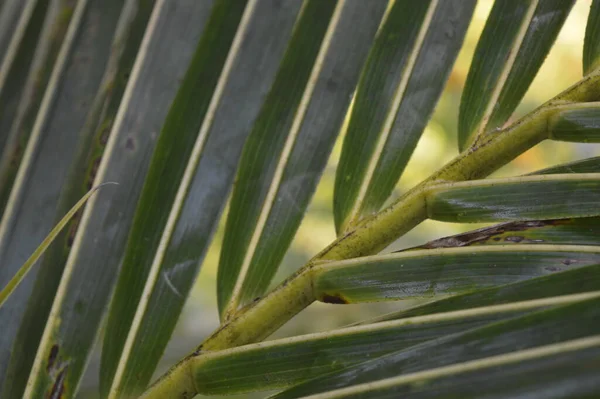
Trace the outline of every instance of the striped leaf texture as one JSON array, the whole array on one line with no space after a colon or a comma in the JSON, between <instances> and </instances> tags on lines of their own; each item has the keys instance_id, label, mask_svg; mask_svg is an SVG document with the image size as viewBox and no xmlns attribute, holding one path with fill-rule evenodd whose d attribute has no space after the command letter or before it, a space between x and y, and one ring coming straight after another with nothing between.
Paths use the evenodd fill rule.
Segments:
<instances>
[{"instance_id":1,"label":"striped leaf texture","mask_svg":"<svg viewBox=\"0 0 600 399\"><path fill-rule=\"evenodd\" d=\"M533 80L555 40L574 3L574 0L506 0L495 2L478 43L471 65L461 100L458 127L458 136L459 148L463 150L470 145L479 137L501 127L509 118L521 100Z\"/></svg>"},{"instance_id":2,"label":"striped leaf texture","mask_svg":"<svg viewBox=\"0 0 600 399\"><path fill-rule=\"evenodd\" d=\"M91 187L98 169L110 129L122 96L155 1L137 0L127 2L120 16L114 40L101 83L91 105L84 124L79 133L79 143L57 206L57 213L62 213L87 190ZM68 255L73 243L80 216L79 214L76 221L70 224L67 229L47 251L41 264L40 269L12 350L11 359L6 379L11 382L4 385L5 396L18 396L22 394L37 351L41 336L48 321L48 316L60 282ZM75 368L70 372L76 374Z\"/></svg>"},{"instance_id":3,"label":"striped leaf texture","mask_svg":"<svg viewBox=\"0 0 600 399\"><path fill-rule=\"evenodd\" d=\"M386 15L362 73L351 112L336 177L334 192L334 217L338 235L344 232L363 218L379 210L391 193L409 160L437 102L461 45L475 6L476 1L419 1L402 0L395 1Z\"/></svg>"},{"instance_id":4,"label":"striped leaf texture","mask_svg":"<svg viewBox=\"0 0 600 399\"><path fill-rule=\"evenodd\" d=\"M362 66L387 4L379 0L366 4L360 0L338 1L306 1L276 78L244 148L231 201L219 266L218 283L218 302L222 318L227 318L242 306L247 305L266 290L292 240L315 189L341 126Z\"/></svg>"},{"instance_id":5,"label":"striped leaf texture","mask_svg":"<svg viewBox=\"0 0 600 399\"><path fill-rule=\"evenodd\" d=\"M600 143L599 2L592 0L583 45L583 78L515 122L509 120L536 75L576 1L572 0L495 0L477 43L458 110L459 155L385 208L431 118L461 50L478 2L465 0L0 0L0 398L87 398L88 376L92 375L94 396L109 399L141 397L147 399L263 393L273 398L498 398L595 397L600 395L600 207L600 157L584 158L513 177L485 178L541 141ZM220 252L216 273L216 303L220 326L204 340L189 344L190 353L157 378L173 355L167 349L210 246ZM270 290L323 175L339 156L334 185L324 190L333 195L332 220L319 221L319 227L328 222L333 241L295 273ZM346 305L409 300L363 321L352 313L351 326L268 340L271 334L316 300L333 316ZM377 253L427 219L450 223L481 223L472 231L440 238L391 253ZM212 324L203 308L193 319L204 328ZM451 75L461 75L462 64Z\"/></svg>"},{"instance_id":6,"label":"striped leaf texture","mask_svg":"<svg viewBox=\"0 0 600 399\"><path fill-rule=\"evenodd\" d=\"M124 260L124 268L120 275L108 322L111 333L106 335L101 368L101 384L106 395L116 397L138 393L147 385L167 343L197 272L233 180L233 175L245 138L274 79L276 71L300 9L300 3L285 4L279 1L248 2L245 6L239 2L220 1L215 3L186 78L172 106L159 138L129 237ZM154 202L160 199L166 203L162 224L156 222L158 216ZM187 90L186 96L199 96L206 106L204 115L198 113L197 100L180 97ZM182 144L181 125L185 121L191 145ZM206 68L214 73L214 86L210 91L206 84ZM166 179L173 182L170 195L164 186L148 182ZM222 67L218 70L214 62L216 54L222 57ZM251 104L242 112L238 111L240 102ZM279 10L270 18L261 17L274 9ZM194 86L206 88L204 94L194 90ZM222 42L227 35L229 52ZM273 29L280 29L280 35L272 35ZM233 19L232 8L239 14ZM240 90L245 94L245 99L239 97ZM140 272L148 278L140 280ZM165 159L168 154L173 158Z\"/></svg>"},{"instance_id":7,"label":"striped leaf texture","mask_svg":"<svg viewBox=\"0 0 600 399\"><path fill-rule=\"evenodd\" d=\"M0 261L4 266L0 272L0 283L3 287L7 281L35 249L64 212L57 213L56 209L71 166L75 159L74 154L80 140L79 131L83 127L93 99L101 83L123 6L123 1L88 1L78 2L54 67L21 162L18 169L17 177L0 224ZM0 320L4 327L0 343L0 373L4 378L15 337L23 319L28 300L33 290L38 267L34 267L0 310ZM90 20L98 20L98 25L90 24ZM89 61L85 63L79 61L83 57ZM79 98L75 104L71 98ZM94 42L95 46L89 46L90 41ZM4 390L9 382L2 385Z\"/></svg>"},{"instance_id":8,"label":"striped leaf texture","mask_svg":"<svg viewBox=\"0 0 600 399\"><path fill-rule=\"evenodd\" d=\"M104 310L108 302L123 254L128 231L131 225L135 208L156 140L155 132L159 131L192 55L211 8L210 2L181 1L178 8L163 1L156 4L130 76L129 81L106 143L106 153L97 167L96 181L119 181L119 189L101 192L99 198L93 198L81 219L56 297L53 302L49 318L29 376L28 393L36 397L52 391L57 373L55 368L68 362L69 367L63 378L65 395L74 395L98 334ZM53 352L58 366L48 367L47 360ZM132 170L137 172L124 175L123 170ZM176 47L172 46L173 41L180 44ZM82 309L78 313L72 309Z\"/></svg>"}]
</instances>

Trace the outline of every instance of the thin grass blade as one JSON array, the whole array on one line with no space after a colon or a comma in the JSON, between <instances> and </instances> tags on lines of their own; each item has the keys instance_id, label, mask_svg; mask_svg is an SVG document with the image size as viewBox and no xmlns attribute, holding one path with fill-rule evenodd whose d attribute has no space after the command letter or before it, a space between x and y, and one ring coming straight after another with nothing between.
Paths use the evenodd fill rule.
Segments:
<instances>
[{"instance_id":1,"label":"thin grass blade","mask_svg":"<svg viewBox=\"0 0 600 399\"><path fill-rule=\"evenodd\" d=\"M92 186L100 163L112 124L120 102L154 4L154 0L134 0L126 2L118 24L104 75L88 113L86 120L78 136L78 146L56 208L56 213L62 213L78 198L82 195L82 191ZM6 397L20 397L23 393L56 292L63 274L65 263L71 249L81 216L80 213L57 238L56 243L46 252L39 271L12 350L11 359L7 373L7 381L2 392Z\"/></svg>"},{"instance_id":2,"label":"thin grass blade","mask_svg":"<svg viewBox=\"0 0 600 399\"><path fill-rule=\"evenodd\" d=\"M218 295L221 314L225 317L263 294L267 288L293 238L314 191L341 126L362 66L387 4L379 0L367 2L352 0L337 2L307 2L275 82L245 147L230 207L218 274Z\"/></svg>"},{"instance_id":3,"label":"thin grass blade","mask_svg":"<svg viewBox=\"0 0 600 399\"><path fill-rule=\"evenodd\" d=\"M83 126L91 104L101 82L109 55L113 36L123 7L123 0L89 0L78 2L46 91L12 191L0 225L0 263L4 266L0 271L0 284L4 285L57 221L56 208L77 146L80 130ZM4 378L10 352L18 328L21 322L28 299L32 291L38 268L35 266L0 310L0 322L4 327L0 342L0 375ZM79 99L74 104L73 98ZM82 63L84 58L89 62Z\"/></svg>"},{"instance_id":4,"label":"thin grass blade","mask_svg":"<svg viewBox=\"0 0 600 399\"><path fill-rule=\"evenodd\" d=\"M460 106L458 129L459 147L461 151L470 145L479 137L501 127L506 122L520 102L552 46L575 1L571 0L506 0L495 2L477 46L465 85Z\"/></svg>"},{"instance_id":5,"label":"thin grass blade","mask_svg":"<svg viewBox=\"0 0 600 399\"><path fill-rule=\"evenodd\" d=\"M91 200L82 215L68 260L31 370L25 396L46 396L52 391L60 365L68 363L68 370L64 375L64 395L75 395L99 331L101 321L115 281L118 267L121 262L128 233L156 141L155 132L159 131L195 48L211 8L211 2L181 1L175 6L162 0L157 2L150 21L106 145L106 152L97 166L96 180L119 180L120 190L105 191ZM52 353L55 361L50 367L48 361Z\"/></svg>"},{"instance_id":6,"label":"thin grass blade","mask_svg":"<svg viewBox=\"0 0 600 399\"><path fill-rule=\"evenodd\" d=\"M393 3L384 20L361 76L353 106L337 172L334 193L334 213L336 228L339 235L364 217L378 210L389 196L400 177L411 156L440 95L461 46L475 6L476 1L443 0L423 1L398 0Z\"/></svg>"},{"instance_id":7,"label":"thin grass blade","mask_svg":"<svg viewBox=\"0 0 600 399\"><path fill-rule=\"evenodd\" d=\"M32 267L47 249L76 213L101 186L97 186L84 195L60 221L50 232L42 242L35 250L32 254L18 270L14 277L9 282L0 292L0 308L6 300L14 291L21 282Z\"/></svg>"}]
</instances>

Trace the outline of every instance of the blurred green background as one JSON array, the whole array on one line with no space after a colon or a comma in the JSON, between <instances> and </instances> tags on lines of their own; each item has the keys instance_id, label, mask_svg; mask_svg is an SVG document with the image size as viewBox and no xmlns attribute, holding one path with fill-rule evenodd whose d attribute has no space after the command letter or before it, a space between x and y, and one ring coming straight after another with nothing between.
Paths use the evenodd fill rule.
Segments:
<instances>
[{"instance_id":1,"label":"blurred green background","mask_svg":"<svg viewBox=\"0 0 600 399\"><path fill-rule=\"evenodd\" d=\"M457 154L456 127L461 94L478 39L492 5L492 0L479 0L464 44L434 115L426 129L392 199L418 183ZM582 49L586 20L592 0L578 0L564 26L553 48L514 116L512 120L528 112L580 79L582 75ZM157 371L157 375L188 353L218 326L216 298L216 276L223 232L222 222L206 257L200 274L183 311L179 323ZM303 222L273 284L278 283L296 270L335 238L332 211L332 200L335 171L341 148L341 137L331 156L327 167ZM315 303L283 327L273 338L302 334L334 328L415 304L416 300L362 305L331 305ZM562 162L599 155L599 145L544 142L525 153L493 175L497 177L518 175ZM481 225L465 225L426 221L386 249L387 252L421 244L432 239L473 229ZM93 397L97 387L99 353L91 361L82 385L81 397ZM257 395L246 395L237 397L264 397L264 393Z\"/></svg>"}]
</instances>

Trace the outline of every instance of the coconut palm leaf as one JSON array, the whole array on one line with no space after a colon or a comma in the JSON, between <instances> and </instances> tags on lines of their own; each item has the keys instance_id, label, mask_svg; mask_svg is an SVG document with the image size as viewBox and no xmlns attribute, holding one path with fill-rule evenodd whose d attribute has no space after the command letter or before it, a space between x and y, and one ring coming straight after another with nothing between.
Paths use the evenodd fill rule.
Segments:
<instances>
[{"instance_id":1,"label":"coconut palm leaf","mask_svg":"<svg viewBox=\"0 0 600 399\"><path fill-rule=\"evenodd\" d=\"M600 73L598 55L599 1L593 0L583 41L583 78L515 121L511 119L575 4L573 0L494 0L479 38L474 36L487 6L476 1L346 0L5 0L0 2L0 326L0 397L85 397L86 372L100 379L92 388L101 398L178 398L258 392L278 398L407 397L594 397L600 395L599 370L600 185L598 157L564 163L521 176L494 178L488 176L540 142L600 143ZM460 153L420 183L390 200L447 84L452 91L465 75L467 81L460 103L456 101ZM269 336L316 300L336 305L322 308L330 319L357 303L404 300L411 297L422 302L365 320L352 315L351 326L269 340ZM219 326L211 335L192 343L172 337L207 252L206 278L214 278ZM453 223L497 223L386 254L386 247L427 219ZM335 239L299 269L270 290L277 273L295 267L286 260L304 258L291 249L297 231L309 231L312 241L320 240L322 224ZM120 183L96 193L80 211L69 210L89 189L107 181ZM319 209L318 230L306 214L312 200ZM176 362L167 348L175 343L189 353ZM204 311L194 313L194 325L211 328ZM53 227L54 244L38 245ZM92 349L99 337L103 346L97 357ZM467 73L470 46L477 44ZM322 204L324 196L333 202L332 211Z\"/></svg>"}]
</instances>

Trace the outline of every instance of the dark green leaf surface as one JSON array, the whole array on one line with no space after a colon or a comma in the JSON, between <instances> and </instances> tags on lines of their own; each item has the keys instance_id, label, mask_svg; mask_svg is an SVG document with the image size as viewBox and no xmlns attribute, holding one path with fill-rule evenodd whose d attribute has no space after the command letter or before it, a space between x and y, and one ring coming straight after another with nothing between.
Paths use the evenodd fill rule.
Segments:
<instances>
[{"instance_id":1,"label":"dark green leaf surface","mask_svg":"<svg viewBox=\"0 0 600 399\"><path fill-rule=\"evenodd\" d=\"M421 246L415 247L408 250L421 249L447 248L456 247L486 245L525 244L552 244L575 245L600 245L600 217L591 217L589 218L561 219L516 222L505 223L431 241Z\"/></svg>"},{"instance_id":2,"label":"dark green leaf surface","mask_svg":"<svg viewBox=\"0 0 600 399\"><path fill-rule=\"evenodd\" d=\"M477 46L466 81L460 107L458 128L459 146L462 151L478 137L502 126L512 114L524 95L553 44L575 0L504 0L495 2Z\"/></svg>"},{"instance_id":3,"label":"dark green leaf surface","mask_svg":"<svg viewBox=\"0 0 600 399\"><path fill-rule=\"evenodd\" d=\"M330 34L321 45L322 62L317 69L312 67L317 56L319 37L314 30L316 19L322 20L321 36L326 36L327 16L334 12L332 2L326 11L319 11L319 17L306 17L298 22L296 43L292 41L284 62L269 97L261 111L261 116L248 140L232 200L219 269L218 284L221 312L229 301L232 310L238 305L243 305L263 294L267 288L295 234L314 191L341 126L361 68L386 6L388 2L379 0L365 3L359 0L352 0L340 5L329 25ZM309 56L303 56L294 48L306 45L308 39L315 43ZM305 88L298 79L300 67L304 79L316 79ZM298 100L304 96L311 99L304 110ZM296 57L303 59L302 65L296 61Z\"/></svg>"},{"instance_id":4,"label":"dark green leaf surface","mask_svg":"<svg viewBox=\"0 0 600 399\"><path fill-rule=\"evenodd\" d=\"M549 133L552 140L572 142L596 143L600 142L600 103L593 103L593 105L584 104L583 107L576 106L571 109L561 110L554 115L549 122Z\"/></svg>"},{"instance_id":5,"label":"dark green leaf surface","mask_svg":"<svg viewBox=\"0 0 600 399\"><path fill-rule=\"evenodd\" d=\"M64 381L66 395L74 395L98 333L100 322L111 293L117 270L123 254L125 243L156 139L153 132L159 131L192 55L211 8L211 2L178 1L178 6L164 5L155 11L154 21L146 34L147 53L138 57L127 89L128 97L122 104L107 146L107 153L100 164L96 181L119 181L119 187L110 191L101 192L97 200L91 201L84 214L65 269L59 290L62 294L53 301L51 315L36 358L29 382L34 396L42 396L53 387L53 368L46 368L49 355L54 350L59 361L70 363Z\"/></svg>"},{"instance_id":6,"label":"dark green leaf surface","mask_svg":"<svg viewBox=\"0 0 600 399\"><path fill-rule=\"evenodd\" d=\"M148 383L168 341L199 268L201 259L206 249L231 185L235 168L244 140L273 79L301 5L296 2L283 3L279 0L250 2L243 15L243 25L238 29L239 43L230 56L229 68L221 78L223 83L220 90L211 101L210 110L200 129L201 151L194 152L188 162L189 178L180 178L180 190L185 189L188 196L172 203L170 212L176 214L171 227L159 226L159 239L167 242L166 247L157 251L155 247L147 247L152 256L145 259L148 278L141 288L149 291L135 307L131 303L123 304L118 315L125 318L128 330L121 330L121 342L129 340L133 344L122 353L117 353L114 344L112 357L103 366L105 371L121 363L118 375L106 389L112 396L133 395L140 392ZM130 300L130 285L122 278L120 295L124 303ZM146 210L149 224L157 210L151 207ZM216 7L224 13L231 4L217 3ZM162 132L178 140L169 129L176 126L165 126ZM196 119L200 116L191 107L187 118ZM139 322L129 323L130 314L134 314ZM140 277L133 272L126 278L136 280ZM232 36L238 27L229 25ZM201 41L207 38L206 29ZM268 13L271 18L263 18Z\"/></svg>"},{"instance_id":7,"label":"dark green leaf surface","mask_svg":"<svg viewBox=\"0 0 600 399\"><path fill-rule=\"evenodd\" d=\"M473 292L445 298L404 310L387 314L372 321L384 321L402 318L430 315L438 313L455 311L478 307L506 304L511 302L533 300L543 298L550 298L555 296L568 295L594 291L600 286L600 265L592 264L592 265L534 278L518 282L480 290Z\"/></svg>"},{"instance_id":8,"label":"dark green leaf surface","mask_svg":"<svg viewBox=\"0 0 600 399\"><path fill-rule=\"evenodd\" d=\"M314 291L320 301L335 303L353 303L461 293L523 280L534 277L599 263L600 259L600 247L535 245L503 246L496 245L473 248L446 248L434 250L411 251L386 255L366 257L320 265L314 269Z\"/></svg>"},{"instance_id":9,"label":"dark green leaf surface","mask_svg":"<svg viewBox=\"0 0 600 399\"><path fill-rule=\"evenodd\" d=\"M312 394L417 372L508 353L592 336L600 334L600 298L540 311L444 337L389 354L307 382L276 396L278 398L298 398Z\"/></svg>"},{"instance_id":10,"label":"dark green leaf surface","mask_svg":"<svg viewBox=\"0 0 600 399\"><path fill-rule=\"evenodd\" d=\"M600 1L594 0L591 6L586 27L586 29L583 52L583 69L584 75L590 73L600 65Z\"/></svg>"},{"instance_id":11,"label":"dark green leaf surface","mask_svg":"<svg viewBox=\"0 0 600 399\"><path fill-rule=\"evenodd\" d=\"M600 173L600 157L593 157L559 165L531 173L530 175L556 174L579 173Z\"/></svg>"},{"instance_id":12,"label":"dark green leaf surface","mask_svg":"<svg viewBox=\"0 0 600 399\"><path fill-rule=\"evenodd\" d=\"M16 113L27 79L28 74L36 49L37 42L44 23L48 7L49 0L20 0L26 5L20 18L16 18L19 22L18 30L13 35L10 45L10 51L4 59L0 58L0 154L4 150L9 134L8 134ZM7 9L14 6L7 5Z\"/></svg>"},{"instance_id":13,"label":"dark green leaf surface","mask_svg":"<svg viewBox=\"0 0 600 399\"><path fill-rule=\"evenodd\" d=\"M215 3L210 17L179 91L172 104L156 145L135 214L114 296L111 305L103 346L100 375L100 389L103 396L109 395L127 338L155 256L155 251L158 247L182 178L216 85L246 5L246 1L231 1L223 0Z\"/></svg>"},{"instance_id":14,"label":"dark green leaf surface","mask_svg":"<svg viewBox=\"0 0 600 399\"><path fill-rule=\"evenodd\" d=\"M597 205L600 198L600 174L587 173L589 174L563 174L534 176L500 179L493 179L445 184L434 187L427 192L427 209L429 218L442 221L462 223L549 219L598 216L600 209Z\"/></svg>"},{"instance_id":15,"label":"dark green leaf surface","mask_svg":"<svg viewBox=\"0 0 600 399\"><path fill-rule=\"evenodd\" d=\"M569 341L566 345L556 344L537 349L515 353L514 356L499 356L479 362L475 361L462 365L461 370L453 372L447 368L439 371L437 376L426 376L410 375L404 378L382 381L382 385L372 386L357 386L347 391L327 394L321 398L387 398L394 399L399 397L411 399L455 399L474 398L489 399L540 398L597 398L600 394L600 338L594 338Z\"/></svg>"},{"instance_id":16,"label":"dark green leaf surface","mask_svg":"<svg viewBox=\"0 0 600 399\"><path fill-rule=\"evenodd\" d=\"M123 5L123 0L92 0L84 7L80 2L71 22L72 33L79 33L64 41L59 62L55 64L52 76L27 146L0 228L0 282L2 286L8 280L35 249L55 224L58 217L57 207L61 193L79 141L79 133L84 124L92 102L101 82L110 52L111 44ZM24 314L27 302L32 292L38 267L34 268L0 310L0 324L4 327L0 340L0 378L4 378L12 344ZM2 386L4 390L12 382L9 378ZM88 60L84 64L81 59Z\"/></svg>"},{"instance_id":17,"label":"dark green leaf surface","mask_svg":"<svg viewBox=\"0 0 600 399\"><path fill-rule=\"evenodd\" d=\"M0 3L0 64L2 64L7 55L10 44L14 36L15 29L18 24L23 11L28 3L33 3L38 0L21 1L17 0L7 1L5 0Z\"/></svg>"},{"instance_id":18,"label":"dark green leaf surface","mask_svg":"<svg viewBox=\"0 0 600 399\"><path fill-rule=\"evenodd\" d=\"M121 15L103 79L86 119L85 123L78 136L78 147L56 209L57 214L65 213L74 202L83 195L93 184L111 128L121 100L147 24L154 5L154 0L134 0L135 7L125 8ZM10 397L18 397L22 395L53 303L74 238L81 214L77 216L45 254L31 295L13 347L7 377L12 383L5 384L3 395ZM68 371L71 376L79 374L73 367ZM86 353L82 350L78 355Z\"/></svg>"},{"instance_id":19,"label":"dark green leaf surface","mask_svg":"<svg viewBox=\"0 0 600 399\"><path fill-rule=\"evenodd\" d=\"M59 58L59 54L76 5L73 0L52 0L48 5L45 19L41 21L34 21L42 27L37 44L26 43L31 49L35 48L35 53L30 61L22 60L28 66L18 65L18 75L28 71L18 106L9 118L3 112L0 121L3 144L0 159L0 210L4 210L7 202L30 136L34 127L37 115L43 100L47 85L53 73L56 73L55 63L58 59L58 64L64 64L67 53ZM11 77L9 86L14 86L15 81ZM12 92L7 94L12 97Z\"/></svg>"},{"instance_id":20,"label":"dark green leaf surface","mask_svg":"<svg viewBox=\"0 0 600 399\"><path fill-rule=\"evenodd\" d=\"M475 1L453 0L425 1L398 0L393 3L372 47L358 86L336 176L334 196L334 212L336 228L339 234L362 218L378 210L389 196L400 177L415 147L436 104L460 48L475 6Z\"/></svg>"},{"instance_id":21,"label":"dark green leaf surface","mask_svg":"<svg viewBox=\"0 0 600 399\"><path fill-rule=\"evenodd\" d=\"M382 323L344 329L244 346L211 355L203 354L192 367L197 386L201 394L219 395L261 390L267 390L289 386L316 377L401 349L410 347L423 342L477 327L496 321L513 317L522 310L505 312L493 312L459 316L441 315L437 318L405 320L401 322Z\"/></svg>"}]
</instances>

